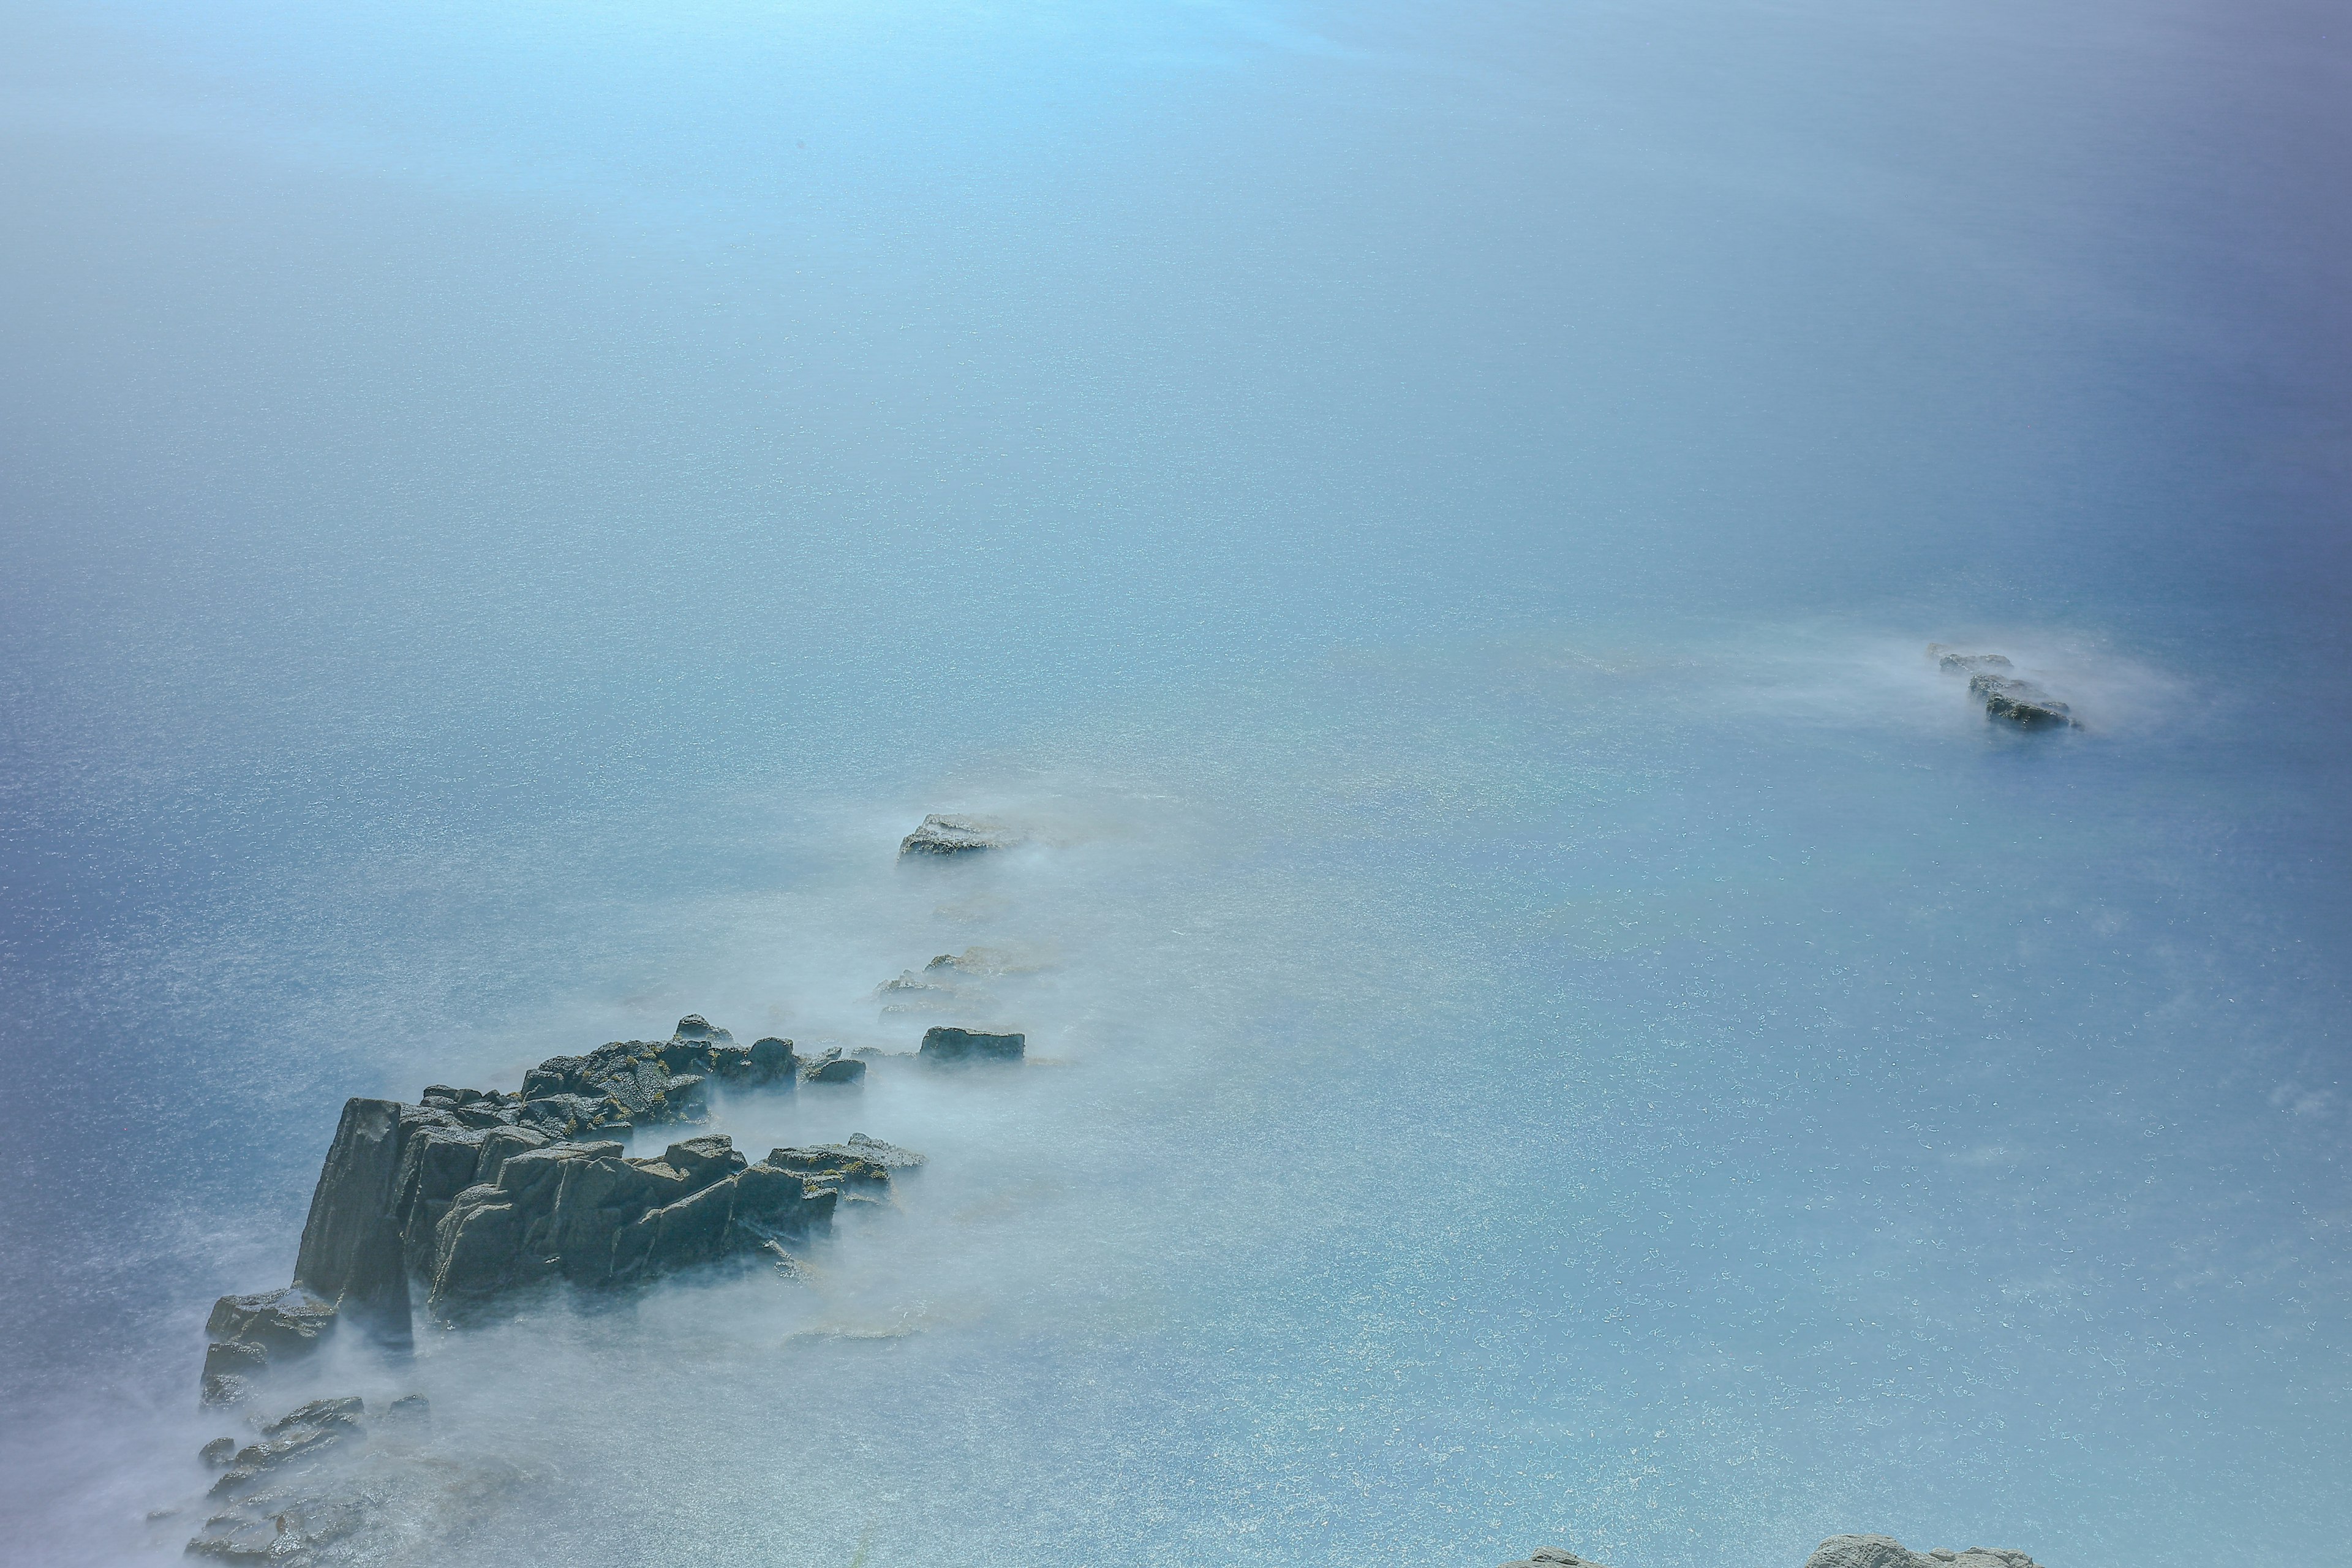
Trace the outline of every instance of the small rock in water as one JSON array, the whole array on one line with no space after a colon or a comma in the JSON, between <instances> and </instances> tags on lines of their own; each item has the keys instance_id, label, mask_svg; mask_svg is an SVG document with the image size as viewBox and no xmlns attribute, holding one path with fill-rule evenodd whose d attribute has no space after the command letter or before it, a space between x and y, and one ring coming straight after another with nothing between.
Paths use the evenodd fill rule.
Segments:
<instances>
[{"instance_id":1,"label":"small rock in water","mask_svg":"<svg viewBox=\"0 0 2352 1568\"><path fill-rule=\"evenodd\" d=\"M234 1437L224 1436L208 1441L198 1450L199 1460L210 1468L225 1468L232 1459L239 1445Z\"/></svg>"},{"instance_id":2,"label":"small rock in water","mask_svg":"<svg viewBox=\"0 0 2352 1568\"><path fill-rule=\"evenodd\" d=\"M1503 1565L1503 1568L1605 1568L1603 1565L1583 1559L1559 1547L1537 1548L1527 1559Z\"/></svg>"},{"instance_id":3,"label":"small rock in water","mask_svg":"<svg viewBox=\"0 0 2352 1568\"><path fill-rule=\"evenodd\" d=\"M966 816L935 814L927 816L920 826L902 840L900 854L951 855L1012 847L1023 841L1021 836L1003 824Z\"/></svg>"},{"instance_id":4,"label":"small rock in water","mask_svg":"<svg viewBox=\"0 0 2352 1568\"><path fill-rule=\"evenodd\" d=\"M1925 1553L1914 1553L1892 1538L1881 1535L1841 1535L1825 1540L1809 1559L1803 1568L2038 1568L2024 1552L2001 1549L1971 1548L1962 1553L1940 1549Z\"/></svg>"},{"instance_id":5,"label":"small rock in water","mask_svg":"<svg viewBox=\"0 0 2352 1568\"><path fill-rule=\"evenodd\" d=\"M862 1083L867 1069L866 1062L855 1057L845 1057L839 1047L832 1047L816 1057L801 1063L799 1071L802 1081L812 1084L855 1085Z\"/></svg>"},{"instance_id":6,"label":"small rock in water","mask_svg":"<svg viewBox=\"0 0 2352 1568\"><path fill-rule=\"evenodd\" d=\"M1026 1036L1018 1033L994 1034L976 1032L958 1027L942 1026L927 1029L919 1052L919 1059L937 1066L982 1061L1017 1061L1024 1058Z\"/></svg>"},{"instance_id":7,"label":"small rock in water","mask_svg":"<svg viewBox=\"0 0 2352 1568\"><path fill-rule=\"evenodd\" d=\"M1988 717L2006 720L2026 728L2066 727L2074 723L2068 705L2030 682L1981 672L1970 678L1969 691L1984 700Z\"/></svg>"}]
</instances>

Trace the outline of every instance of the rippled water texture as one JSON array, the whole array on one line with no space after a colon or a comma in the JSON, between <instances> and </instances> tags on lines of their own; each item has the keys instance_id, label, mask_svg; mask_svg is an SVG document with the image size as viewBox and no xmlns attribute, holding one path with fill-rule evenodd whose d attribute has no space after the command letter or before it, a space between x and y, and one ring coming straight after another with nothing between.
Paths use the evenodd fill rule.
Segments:
<instances>
[{"instance_id":1,"label":"rippled water texture","mask_svg":"<svg viewBox=\"0 0 2352 1568\"><path fill-rule=\"evenodd\" d=\"M1 4L0 963L12 1094L0 1235L6 1552L39 1563L175 1561L203 1485L195 1375L211 1299L282 1284L340 1102L439 1082L513 1088L529 1064L705 1014L738 1035L902 1049L940 1018L1025 1028L1028 1068L720 1106L740 1146L873 1133L931 1156L892 1210L842 1227L808 1281L686 1281L623 1303L551 1301L338 1374L354 1393L429 1392L438 1455L378 1562L607 1565L1490 1564L1552 1541L1622 1568L1791 1568L1832 1531L2022 1548L2053 1568L2306 1568L2352 1537L2347 1053L2347 32L2328 8L2285 0L1578 5ZM2079 731L1997 730L1919 650L1931 639L2002 650L2077 710ZM1035 837L977 864L899 862L898 837L944 809L992 812ZM1001 958L940 1014L886 1011L877 984L975 946Z\"/></svg>"}]
</instances>

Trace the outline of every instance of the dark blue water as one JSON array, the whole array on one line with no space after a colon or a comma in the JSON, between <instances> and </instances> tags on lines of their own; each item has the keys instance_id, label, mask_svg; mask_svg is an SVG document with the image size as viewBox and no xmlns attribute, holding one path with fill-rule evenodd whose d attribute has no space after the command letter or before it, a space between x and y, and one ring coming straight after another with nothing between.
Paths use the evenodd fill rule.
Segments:
<instances>
[{"instance_id":1,"label":"dark blue water","mask_svg":"<svg viewBox=\"0 0 2352 1568\"><path fill-rule=\"evenodd\" d=\"M987 1000L1046 1063L1012 1081L950 1088L880 1074L860 1101L729 1109L738 1142L874 1131L933 1156L898 1213L844 1236L810 1286L680 1287L623 1312L544 1311L424 1346L457 1522L382 1561L1489 1564L1550 1540L1624 1568L1788 1564L1835 1531L2022 1547L2053 1568L2333 1562L2351 1521L2347 1223L2347 353L2346 40L2320 6L1652 6L982 5L2 6L1 648L0 981L16 1100L4 1226L10 1530L34 1561L171 1558L186 1521L142 1521L198 1488L194 1380L210 1298L280 1283L340 1101L439 1081L511 1085L530 1062L703 1013L738 1031L905 1048L928 1018L881 1012L877 984L971 943L1024 955ZM2004 648L2077 705L2081 731L2001 734L1919 652L1930 638ZM1000 811L1043 842L994 867L898 867L897 837L947 807Z\"/></svg>"}]
</instances>

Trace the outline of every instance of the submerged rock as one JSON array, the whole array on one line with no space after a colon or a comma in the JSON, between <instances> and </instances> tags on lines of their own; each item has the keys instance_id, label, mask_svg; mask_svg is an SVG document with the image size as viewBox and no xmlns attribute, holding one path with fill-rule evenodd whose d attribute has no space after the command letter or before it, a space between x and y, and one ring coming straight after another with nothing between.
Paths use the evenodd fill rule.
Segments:
<instances>
[{"instance_id":1,"label":"submerged rock","mask_svg":"<svg viewBox=\"0 0 2352 1568\"><path fill-rule=\"evenodd\" d=\"M1022 836L1004 825L969 816L935 814L927 816L919 827L901 841L900 855L921 854L944 856L1012 847L1024 841Z\"/></svg>"},{"instance_id":2,"label":"submerged rock","mask_svg":"<svg viewBox=\"0 0 2352 1568\"><path fill-rule=\"evenodd\" d=\"M1505 1564L1502 1568L1604 1568L1604 1565L1583 1559L1560 1548L1547 1547L1538 1549L1526 1559Z\"/></svg>"},{"instance_id":3,"label":"submerged rock","mask_svg":"<svg viewBox=\"0 0 2352 1568\"><path fill-rule=\"evenodd\" d=\"M947 1026L927 1029L919 1052L919 1059L931 1065L952 1065L982 1061L1020 1061L1025 1055L1025 1036L1018 1033L988 1034Z\"/></svg>"}]
</instances>

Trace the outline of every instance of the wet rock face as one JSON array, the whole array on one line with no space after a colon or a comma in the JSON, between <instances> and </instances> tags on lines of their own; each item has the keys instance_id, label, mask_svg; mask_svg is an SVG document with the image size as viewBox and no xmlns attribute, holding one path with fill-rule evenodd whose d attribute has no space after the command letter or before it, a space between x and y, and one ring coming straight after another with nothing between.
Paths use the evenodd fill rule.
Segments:
<instances>
[{"instance_id":1,"label":"wet rock face","mask_svg":"<svg viewBox=\"0 0 2352 1568\"><path fill-rule=\"evenodd\" d=\"M1007 1062L1023 1060L1025 1053L1025 1036L1022 1034L992 1034L976 1032L956 1027L934 1027L927 1029L918 1054L920 1060L932 1065L956 1065L985 1061Z\"/></svg>"},{"instance_id":2,"label":"wet rock face","mask_svg":"<svg viewBox=\"0 0 2352 1568\"><path fill-rule=\"evenodd\" d=\"M919 827L901 841L900 855L950 856L1012 847L1023 841L1020 835L1004 825L969 816L944 814L928 815Z\"/></svg>"},{"instance_id":3,"label":"wet rock face","mask_svg":"<svg viewBox=\"0 0 2352 1568\"><path fill-rule=\"evenodd\" d=\"M402 1153L403 1106L392 1101L354 1098L347 1101L315 1190L294 1271L294 1284L333 1306L343 1321L358 1323L388 1343L405 1343L412 1332L406 1278L394 1202Z\"/></svg>"}]
</instances>

